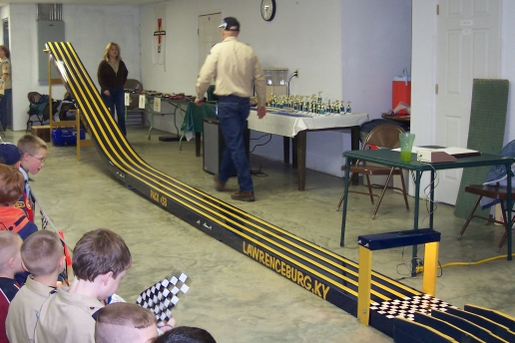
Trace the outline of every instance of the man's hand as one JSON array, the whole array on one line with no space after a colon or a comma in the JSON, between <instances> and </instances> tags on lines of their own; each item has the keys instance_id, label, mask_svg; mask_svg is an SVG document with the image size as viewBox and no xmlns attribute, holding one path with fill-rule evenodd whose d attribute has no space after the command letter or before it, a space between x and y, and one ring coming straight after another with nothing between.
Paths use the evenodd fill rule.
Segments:
<instances>
[{"instance_id":1,"label":"man's hand","mask_svg":"<svg viewBox=\"0 0 515 343\"><path fill-rule=\"evenodd\" d=\"M204 99L202 99L196 98L195 100L195 104L200 107L201 106L204 104Z\"/></svg>"},{"instance_id":2,"label":"man's hand","mask_svg":"<svg viewBox=\"0 0 515 343\"><path fill-rule=\"evenodd\" d=\"M266 114L266 106L261 106L257 108L257 112L259 119L262 119Z\"/></svg>"}]
</instances>

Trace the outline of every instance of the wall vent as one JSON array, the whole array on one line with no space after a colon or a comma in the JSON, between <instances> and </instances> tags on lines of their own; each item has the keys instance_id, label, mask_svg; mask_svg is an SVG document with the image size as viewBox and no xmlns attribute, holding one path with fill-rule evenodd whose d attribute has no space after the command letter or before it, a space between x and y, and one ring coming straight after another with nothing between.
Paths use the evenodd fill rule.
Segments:
<instances>
[{"instance_id":1,"label":"wall vent","mask_svg":"<svg viewBox=\"0 0 515 343\"><path fill-rule=\"evenodd\" d=\"M37 13L38 21L62 21L62 4L38 4L38 9Z\"/></svg>"}]
</instances>

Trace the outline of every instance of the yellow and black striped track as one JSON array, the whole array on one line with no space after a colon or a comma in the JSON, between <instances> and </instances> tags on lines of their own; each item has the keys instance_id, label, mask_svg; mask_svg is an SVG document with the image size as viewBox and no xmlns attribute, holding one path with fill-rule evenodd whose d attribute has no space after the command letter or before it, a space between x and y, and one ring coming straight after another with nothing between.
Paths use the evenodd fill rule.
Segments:
<instances>
[{"instance_id":1,"label":"yellow and black striped track","mask_svg":"<svg viewBox=\"0 0 515 343\"><path fill-rule=\"evenodd\" d=\"M119 130L117 125L101 98L99 92L70 42L49 42L47 45L51 59L58 70L67 89L75 98L97 149L116 178L129 189L135 191L169 212L258 262L300 286L355 316L357 309L357 289L358 267L357 263L294 235L200 190L186 184L146 163L134 150ZM372 274L372 303L414 297L422 293L376 272ZM370 325L390 335L392 331L393 320L379 315L372 315Z\"/></svg>"}]
</instances>

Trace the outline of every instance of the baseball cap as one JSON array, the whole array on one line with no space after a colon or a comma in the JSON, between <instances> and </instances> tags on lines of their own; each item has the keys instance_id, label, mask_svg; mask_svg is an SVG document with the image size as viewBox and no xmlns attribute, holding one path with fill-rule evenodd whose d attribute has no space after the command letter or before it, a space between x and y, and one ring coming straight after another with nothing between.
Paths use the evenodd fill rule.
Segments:
<instances>
[{"instance_id":1,"label":"baseball cap","mask_svg":"<svg viewBox=\"0 0 515 343\"><path fill-rule=\"evenodd\" d=\"M236 18L232 17L227 17L225 18L224 18L219 28L223 28L224 30L231 31L239 31L240 27L240 24ZM237 28L232 28L235 27Z\"/></svg>"},{"instance_id":2,"label":"baseball cap","mask_svg":"<svg viewBox=\"0 0 515 343\"><path fill-rule=\"evenodd\" d=\"M0 163L6 164L9 165L13 165L20 161L23 155L23 153L15 144L6 142L2 142L0 145Z\"/></svg>"}]
</instances>

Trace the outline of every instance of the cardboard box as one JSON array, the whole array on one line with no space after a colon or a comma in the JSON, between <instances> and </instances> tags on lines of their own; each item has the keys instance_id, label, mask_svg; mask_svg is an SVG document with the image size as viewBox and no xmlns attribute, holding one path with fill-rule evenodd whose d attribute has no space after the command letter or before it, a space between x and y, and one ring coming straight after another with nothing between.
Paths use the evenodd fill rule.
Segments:
<instances>
[{"instance_id":1,"label":"cardboard box","mask_svg":"<svg viewBox=\"0 0 515 343\"><path fill-rule=\"evenodd\" d=\"M31 131L32 134L40 138L44 141L47 142L51 142L50 125L45 125L43 126L32 126Z\"/></svg>"}]
</instances>

